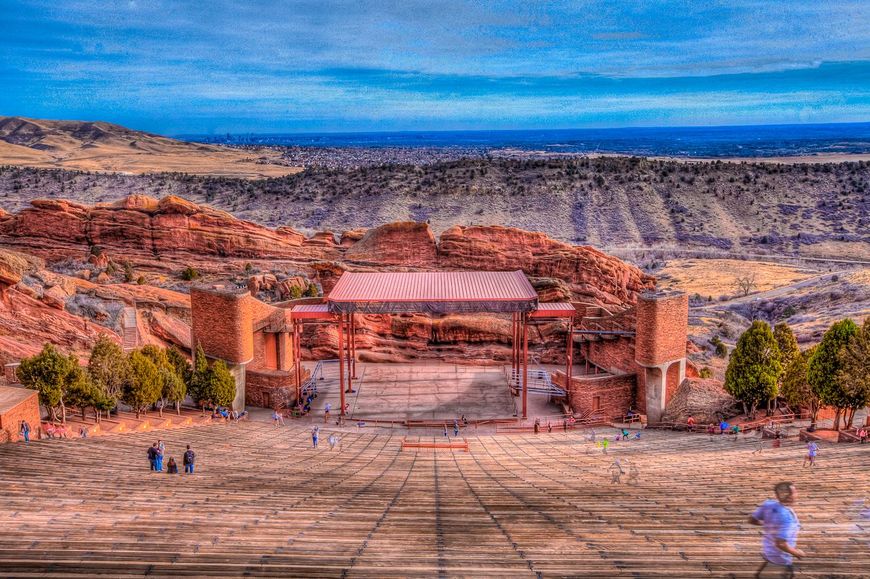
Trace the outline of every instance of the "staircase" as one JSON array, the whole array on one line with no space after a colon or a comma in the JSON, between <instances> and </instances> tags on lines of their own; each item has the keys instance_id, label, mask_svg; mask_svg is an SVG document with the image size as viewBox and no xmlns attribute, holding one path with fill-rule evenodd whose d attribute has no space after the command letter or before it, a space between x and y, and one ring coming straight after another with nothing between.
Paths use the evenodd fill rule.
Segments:
<instances>
[{"instance_id":1,"label":"staircase","mask_svg":"<svg viewBox=\"0 0 870 579\"><path fill-rule=\"evenodd\" d=\"M133 307L125 307L121 314L122 340L122 346L125 351L133 350L139 346L139 335L138 330L136 309Z\"/></svg>"}]
</instances>

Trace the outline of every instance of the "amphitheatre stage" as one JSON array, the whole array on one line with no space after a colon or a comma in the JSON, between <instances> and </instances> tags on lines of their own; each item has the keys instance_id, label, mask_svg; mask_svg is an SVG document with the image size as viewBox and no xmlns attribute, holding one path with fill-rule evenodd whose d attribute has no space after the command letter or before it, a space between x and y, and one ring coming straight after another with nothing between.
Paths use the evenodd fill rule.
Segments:
<instances>
[{"instance_id":1,"label":"amphitheatre stage","mask_svg":"<svg viewBox=\"0 0 870 579\"><path fill-rule=\"evenodd\" d=\"M746 518L781 479L795 481L801 496L795 508L802 524L799 545L808 556L796 565L798 578L866 577L870 574L867 475L870 457L865 445L823 445L816 470L800 468L804 447L794 440L756 454L757 438L646 431L639 441L614 442L604 456L584 431L483 436L464 430L470 451L402 449L403 434L350 427L335 432L342 438L334 451L325 442L333 427L323 425L320 447L312 450L308 425L292 422L285 427L247 421L91 438L0 445L0 577L126 576L423 577L752 577L760 563L760 533ZM159 437L166 441L167 455L179 458L187 443L197 452L197 473L191 476L149 472L144 450ZM620 484L611 484L610 466L617 457L626 471ZM614 429L598 429L598 436L615 434ZM629 483L632 467L638 475Z\"/></svg>"},{"instance_id":2,"label":"amphitheatre stage","mask_svg":"<svg viewBox=\"0 0 870 579\"><path fill-rule=\"evenodd\" d=\"M513 419L517 414L517 405L510 391L506 369L500 366L477 366L428 363L406 364L372 363L357 363L358 377L354 384L355 393L346 395L346 401L349 406L348 418L354 420L417 421L452 421L464 415L470 420ZM337 364L326 364L325 380L318 382L318 397L311 406L315 416L320 414L327 401L337 410L340 402Z\"/></svg>"}]
</instances>

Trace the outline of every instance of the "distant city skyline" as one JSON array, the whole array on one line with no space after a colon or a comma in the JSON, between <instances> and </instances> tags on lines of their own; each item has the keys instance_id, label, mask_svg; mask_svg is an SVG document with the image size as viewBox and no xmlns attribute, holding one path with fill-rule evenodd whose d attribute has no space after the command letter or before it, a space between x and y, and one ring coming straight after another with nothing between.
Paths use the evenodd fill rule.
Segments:
<instances>
[{"instance_id":1,"label":"distant city skyline","mask_svg":"<svg viewBox=\"0 0 870 579\"><path fill-rule=\"evenodd\" d=\"M5 33L0 36L0 115L83 120L103 120L162 134L184 134L488 130L828 123L870 121L870 1L650 1L550 3L546 5L512 1L472 2L368 1L183 3L163 1L12 0L4 4Z\"/></svg>"}]
</instances>

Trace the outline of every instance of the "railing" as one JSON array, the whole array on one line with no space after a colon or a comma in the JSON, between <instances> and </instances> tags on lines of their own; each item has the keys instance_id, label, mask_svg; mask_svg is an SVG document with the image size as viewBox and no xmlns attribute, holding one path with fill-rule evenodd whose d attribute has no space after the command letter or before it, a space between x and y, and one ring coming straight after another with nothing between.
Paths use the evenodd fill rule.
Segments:
<instances>
[{"instance_id":1,"label":"railing","mask_svg":"<svg viewBox=\"0 0 870 579\"><path fill-rule=\"evenodd\" d=\"M550 373L547 369L539 368L528 370L528 380L527 387L529 393L538 394L544 394L554 397L564 397L567 395L566 391L552 382ZM522 385L523 373L511 370L508 377L510 387L518 391L522 391Z\"/></svg>"},{"instance_id":2,"label":"railing","mask_svg":"<svg viewBox=\"0 0 870 579\"><path fill-rule=\"evenodd\" d=\"M317 383L318 376L321 380L323 377L323 363L328 361L318 361L316 364L314 369L306 380L302 382L302 396L304 397L310 393L316 396L317 392Z\"/></svg>"}]
</instances>

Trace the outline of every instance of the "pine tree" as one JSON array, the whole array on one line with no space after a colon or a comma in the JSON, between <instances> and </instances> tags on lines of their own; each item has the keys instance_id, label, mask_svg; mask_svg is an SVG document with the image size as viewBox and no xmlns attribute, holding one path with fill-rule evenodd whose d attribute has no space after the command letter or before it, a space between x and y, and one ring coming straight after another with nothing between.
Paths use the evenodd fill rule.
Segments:
<instances>
[{"instance_id":1,"label":"pine tree","mask_svg":"<svg viewBox=\"0 0 870 579\"><path fill-rule=\"evenodd\" d=\"M91 383L100 393L97 408L101 413L104 409L108 414L114 407L121 397L124 386L129 380L130 371L129 362L120 345L105 336L101 336L96 342L92 348L87 371Z\"/></svg>"},{"instance_id":2,"label":"pine tree","mask_svg":"<svg viewBox=\"0 0 870 579\"><path fill-rule=\"evenodd\" d=\"M175 404L177 414L180 414L180 406L188 394L189 387L193 374L193 370L190 363L184 355L176 347L172 346L167 349L166 353L167 359L180 383L173 383L171 391L167 396L167 399Z\"/></svg>"},{"instance_id":3,"label":"pine tree","mask_svg":"<svg viewBox=\"0 0 870 579\"><path fill-rule=\"evenodd\" d=\"M847 318L833 324L825 333L820 343L808 362L808 382L823 404L836 407L836 413L834 423L834 429L839 430L841 413L851 404L849 398L838 379L838 375L842 368L842 364L840 360L840 351L852 338L858 331L858 327L852 320Z\"/></svg>"},{"instance_id":4,"label":"pine tree","mask_svg":"<svg viewBox=\"0 0 870 579\"><path fill-rule=\"evenodd\" d=\"M731 354L725 377L725 389L743 404L745 413L754 415L758 404L767 402L777 395L777 385L782 369L779 350L771 328L766 322L756 320L740 337L734 350Z\"/></svg>"},{"instance_id":5,"label":"pine tree","mask_svg":"<svg viewBox=\"0 0 870 579\"><path fill-rule=\"evenodd\" d=\"M839 351L840 370L837 375L838 384L843 391L846 404L846 428L851 428L854 415L857 410L870 404L870 318L867 318L859 329Z\"/></svg>"},{"instance_id":6,"label":"pine tree","mask_svg":"<svg viewBox=\"0 0 870 579\"><path fill-rule=\"evenodd\" d=\"M131 370L130 378L125 385L122 400L135 411L138 418L142 412L159 399L162 388L162 383L157 365L147 356L140 351L135 350L128 356Z\"/></svg>"},{"instance_id":7,"label":"pine tree","mask_svg":"<svg viewBox=\"0 0 870 579\"><path fill-rule=\"evenodd\" d=\"M234 401L236 394L236 386L235 379L228 369L225 363L221 360L216 360L209 368L206 372L205 386L206 390L206 398L212 405L221 406L230 406Z\"/></svg>"},{"instance_id":8,"label":"pine tree","mask_svg":"<svg viewBox=\"0 0 870 579\"><path fill-rule=\"evenodd\" d=\"M782 368L787 368L791 363L801 352L794 334L789 325L785 321L775 325L773 331L780 353Z\"/></svg>"},{"instance_id":9,"label":"pine tree","mask_svg":"<svg viewBox=\"0 0 870 579\"><path fill-rule=\"evenodd\" d=\"M780 394L794 411L799 407L810 408L811 428L815 429L819 410L822 404L818 396L810 386L807 376L808 372L808 361L815 351L816 346L798 354L791 362L785 370L783 374Z\"/></svg>"},{"instance_id":10,"label":"pine tree","mask_svg":"<svg viewBox=\"0 0 870 579\"><path fill-rule=\"evenodd\" d=\"M194 364L188 389L188 393L196 404L200 405L204 414L205 405L208 401L207 397L208 391L206 380L209 367L207 359L201 344L198 344L194 358Z\"/></svg>"},{"instance_id":11,"label":"pine tree","mask_svg":"<svg viewBox=\"0 0 870 579\"><path fill-rule=\"evenodd\" d=\"M17 372L18 377L24 386L38 391L40 403L49 409L52 420L58 420L58 410L61 415L61 422L66 423L66 399L71 389L76 388L78 383L82 379L78 360L73 356L65 357L51 343L46 343L40 353L32 357L22 359Z\"/></svg>"}]
</instances>

